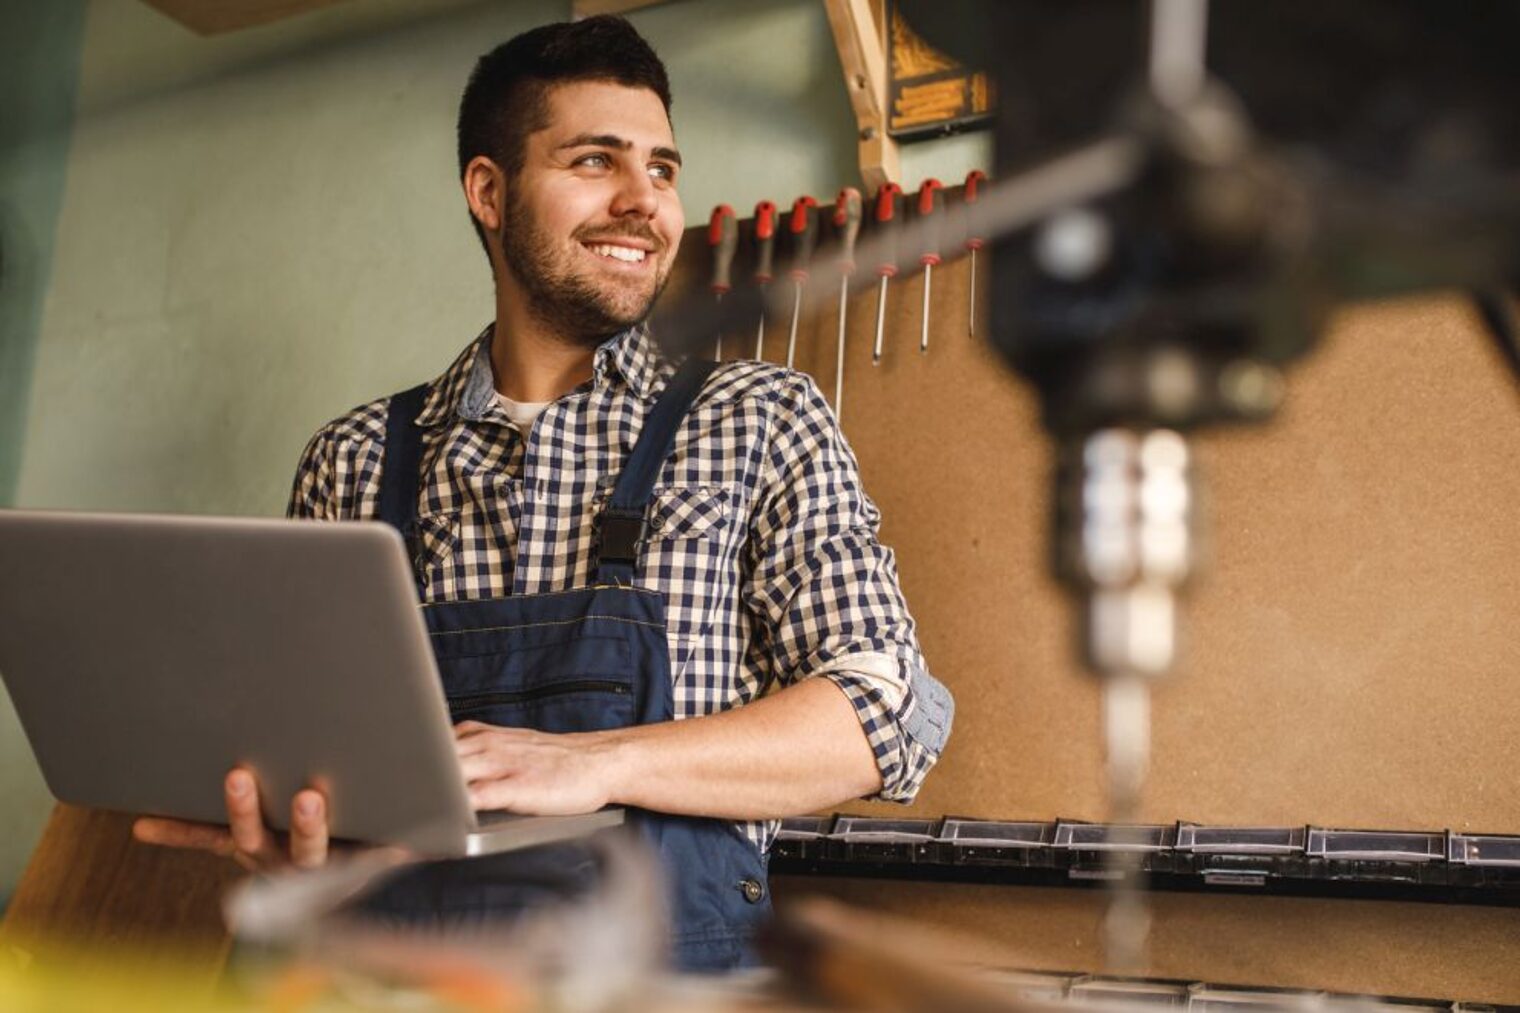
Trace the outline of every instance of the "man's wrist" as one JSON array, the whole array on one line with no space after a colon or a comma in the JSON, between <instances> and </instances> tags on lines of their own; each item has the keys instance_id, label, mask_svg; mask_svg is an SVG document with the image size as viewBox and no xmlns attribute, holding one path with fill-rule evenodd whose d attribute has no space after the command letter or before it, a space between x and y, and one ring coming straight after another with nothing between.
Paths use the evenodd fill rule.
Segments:
<instances>
[{"instance_id":1,"label":"man's wrist","mask_svg":"<svg viewBox=\"0 0 1520 1013\"><path fill-rule=\"evenodd\" d=\"M640 768L644 754L636 728L622 728L593 733L598 737L593 752L598 766L597 777L602 785L608 804L621 805L634 804L634 786L640 783Z\"/></svg>"}]
</instances>

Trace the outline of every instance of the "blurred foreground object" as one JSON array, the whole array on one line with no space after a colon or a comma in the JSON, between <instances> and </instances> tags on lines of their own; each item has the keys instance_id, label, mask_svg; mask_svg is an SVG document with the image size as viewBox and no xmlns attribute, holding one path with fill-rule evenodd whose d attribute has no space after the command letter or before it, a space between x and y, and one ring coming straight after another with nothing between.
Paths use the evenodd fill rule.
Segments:
<instances>
[{"instance_id":1,"label":"blurred foreground object","mask_svg":"<svg viewBox=\"0 0 1520 1013\"><path fill-rule=\"evenodd\" d=\"M1133 170L1109 188L1045 206L1030 224L994 221L993 341L1009 363L1039 390L1044 425L1060 445L1053 551L1056 572L1085 609L1082 649L1088 668L1102 679L1111 822L1136 820L1149 752L1149 681L1174 667L1177 600L1196 568L1200 540L1193 458L1186 434L1204 425L1266 421L1282 400L1282 368L1315 345L1331 307L1344 301L1453 286L1473 292L1507 363L1520 370L1510 295L1520 280L1520 127L1508 105L1520 84L1510 42L1520 27L1520 6L1496 1L1439 7L1414 0L1254 3L1238 0L1153 0L1149 7L1115 0L1077 0L1071 3L903 0L901 9L932 43L970 64L991 68L998 85L997 177L1013 187L1050 153L1124 142L1133 154ZM1148 920L1135 885L1139 871L1121 848L1114 852L1115 895L1106 938L1109 967L1123 969L1142 961Z\"/></svg>"},{"instance_id":2,"label":"blurred foreground object","mask_svg":"<svg viewBox=\"0 0 1520 1013\"><path fill-rule=\"evenodd\" d=\"M858 911L836 901L802 897L780 910L765 947L767 959L782 971L784 985L805 1002L829 1008L873 1010L885 1013L938 1013L949 1010L972 1013L1046 1008L1019 1000L1010 992L978 979L972 970L979 952L985 959L987 946L877 914Z\"/></svg>"},{"instance_id":3,"label":"blurred foreground object","mask_svg":"<svg viewBox=\"0 0 1520 1013\"><path fill-rule=\"evenodd\" d=\"M646 992L665 967L668 930L659 862L634 833L608 832L576 842L598 867L589 890L575 896L557 896L514 919L465 925L403 924L361 910L364 893L418 864L399 851L371 851L345 857L317 871L296 871L245 880L227 895L223 912L241 946L236 970L260 992L292 967L310 967L356 1003L398 991L419 990L435 998L457 998L462 1005L490 1009L600 1010L617 1007ZM529 856L525 850L503 858Z\"/></svg>"}]
</instances>

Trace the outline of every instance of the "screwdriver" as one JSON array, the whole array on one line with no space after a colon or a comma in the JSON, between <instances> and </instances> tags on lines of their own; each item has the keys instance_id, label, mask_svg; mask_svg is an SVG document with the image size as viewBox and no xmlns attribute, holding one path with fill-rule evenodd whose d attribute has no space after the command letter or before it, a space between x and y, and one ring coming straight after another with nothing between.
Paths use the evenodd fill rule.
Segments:
<instances>
[{"instance_id":1,"label":"screwdriver","mask_svg":"<svg viewBox=\"0 0 1520 1013\"><path fill-rule=\"evenodd\" d=\"M888 282L897 272L895 241L897 205L902 192L901 187L895 183L887 182L880 187L876 198L875 219L878 233L882 236L880 243L883 253L882 261L877 265L877 272L880 278L872 365L878 365L882 356L885 311Z\"/></svg>"},{"instance_id":2,"label":"screwdriver","mask_svg":"<svg viewBox=\"0 0 1520 1013\"><path fill-rule=\"evenodd\" d=\"M862 196L854 187L846 187L837 195L832 222L840 241L840 263L841 277L839 297L835 403L834 408L836 420L842 417L842 402L845 355L846 321L849 281L855 270L854 251L862 220Z\"/></svg>"},{"instance_id":3,"label":"screwdriver","mask_svg":"<svg viewBox=\"0 0 1520 1013\"><path fill-rule=\"evenodd\" d=\"M803 294L808 275L812 251L817 239L816 200L810 196L801 196L793 203L789 223L789 231L793 238L793 265L790 274L794 284L794 302L788 343L786 364L789 369L794 366L795 350Z\"/></svg>"},{"instance_id":4,"label":"screwdriver","mask_svg":"<svg viewBox=\"0 0 1520 1013\"><path fill-rule=\"evenodd\" d=\"M730 272L738 241L737 219L733 210L728 204L720 204L713 210L710 220L708 238L709 245L713 250L713 276L711 287L717 301L721 303L723 296L731 290ZM721 329L715 338L714 359L721 361L723 357Z\"/></svg>"},{"instance_id":5,"label":"screwdriver","mask_svg":"<svg viewBox=\"0 0 1520 1013\"><path fill-rule=\"evenodd\" d=\"M923 182L918 192L917 205L917 217L925 222L923 233L924 241L919 260L924 269L923 299L920 352L926 353L929 345L932 274L933 267L940 264L939 237L944 198L942 185L937 179L929 178Z\"/></svg>"},{"instance_id":6,"label":"screwdriver","mask_svg":"<svg viewBox=\"0 0 1520 1013\"><path fill-rule=\"evenodd\" d=\"M969 273L968 334L975 337L976 286L977 252L985 246L985 238L981 234L980 212L976 205L979 200L980 185L986 182L986 174L980 170L972 170L966 177L963 196L965 206L967 238L965 245L970 257Z\"/></svg>"},{"instance_id":7,"label":"screwdriver","mask_svg":"<svg viewBox=\"0 0 1520 1013\"><path fill-rule=\"evenodd\" d=\"M776 205L768 200L763 200L756 205L754 214L757 251L757 268L753 277L761 293L761 308L755 347L755 360L763 360L763 352L765 328L765 293L773 277L773 261Z\"/></svg>"}]
</instances>

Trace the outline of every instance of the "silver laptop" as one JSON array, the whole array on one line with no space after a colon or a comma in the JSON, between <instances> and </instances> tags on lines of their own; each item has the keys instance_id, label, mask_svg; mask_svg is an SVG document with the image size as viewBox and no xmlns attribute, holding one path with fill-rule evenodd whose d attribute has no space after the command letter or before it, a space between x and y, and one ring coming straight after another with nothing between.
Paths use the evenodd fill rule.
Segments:
<instances>
[{"instance_id":1,"label":"silver laptop","mask_svg":"<svg viewBox=\"0 0 1520 1013\"><path fill-rule=\"evenodd\" d=\"M288 830L290 797L302 787L315 786L327 795L334 837L399 845L436 856L482 855L580 835L623 821L620 808L564 818L472 813L453 745L449 717L401 537L386 524L0 510L0 672L49 788L59 800L85 806L225 824L222 778L237 763L255 771L270 826Z\"/></svg>"}]
</instances>

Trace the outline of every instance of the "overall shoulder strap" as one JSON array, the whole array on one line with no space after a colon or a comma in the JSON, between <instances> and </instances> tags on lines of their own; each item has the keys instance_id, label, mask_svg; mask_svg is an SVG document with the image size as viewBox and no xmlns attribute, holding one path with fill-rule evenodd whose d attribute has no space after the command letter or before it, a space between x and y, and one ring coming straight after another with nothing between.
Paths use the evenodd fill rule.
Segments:
<instances>
[{"instance_id":1,"label":"overall shoulder strap","mask_svg":"<svg viewBox=\"0 0 1520 1013\"><path fill-rule=\"evenodd\" d=\"M601 516L596 579L598 583L631 584L640 541L645 533L645 515L661 470L673 450L677 433L697 395L718 363L694 358L682 364L650 412Z\"/></svg>"},{"instance_id":2,"label":"overall shoulder strap","mask_svg":"<svg viewBox=\"0 0 1520 1013\"><path fill-rule=\"evenodd\" d=\"M415 539L420 485L421 429L414 423L424 406L428 385L423 384L392 396L389 403L378 505L378 519L398 529L406 540L410 557L415 555Z\"/></svg>"}]
</instances>

